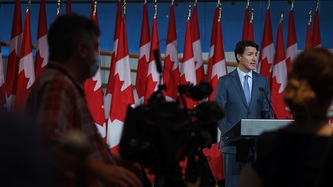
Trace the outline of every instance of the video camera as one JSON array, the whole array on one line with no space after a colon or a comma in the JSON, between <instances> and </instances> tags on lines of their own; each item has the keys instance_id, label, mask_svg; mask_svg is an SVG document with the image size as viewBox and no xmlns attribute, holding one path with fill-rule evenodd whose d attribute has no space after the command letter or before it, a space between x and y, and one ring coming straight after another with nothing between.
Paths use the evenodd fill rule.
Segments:
<instances>
[{"instance_id":1,"label":"video camera","mask_svg":"<svg viewBox=\"0 0 333 187\"><path fill-rule=\"evenodd\" d=\"M155 174L155 179L154 186L158 187L171 186L185 186L186 182L192 183L200 177L200 171L199 167L204 160L201 150L216 142L217 130L217 121L225 116L222 109L216 102L207 102L202 101L209 96L212 91L212 86L208 83L202 82L194 87L192 84L178 86L178 96L176 101L166 101L162 91L166 87L160 85L158 90L148 99L148 104L139 106L135 108L128 107L124 125L122 137L120 141L119 153L125 159L131 161L140 163L144 168L149 169L150 173ZM197 101L201 101L194 109L187 109L185 97L189 97ZM179 166L181 162L186 163L186 167Z\"/></svg>"}]
</instances>

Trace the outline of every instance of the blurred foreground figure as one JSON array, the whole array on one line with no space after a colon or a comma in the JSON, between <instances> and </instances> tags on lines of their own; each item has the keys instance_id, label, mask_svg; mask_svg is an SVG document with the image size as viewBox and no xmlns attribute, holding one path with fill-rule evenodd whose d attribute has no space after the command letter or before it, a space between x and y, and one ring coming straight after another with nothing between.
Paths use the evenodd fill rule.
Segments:
<instances>
[{"instance_id":1,"label":"blurred foreground figure","mask_svg":"<svg viewBox=\"0 0 333 187\"><path fill-rule=\"evenodd\" d=\"M294 61L288 73L288 83L285 95L285 100L291 110L294 117L295 121L286 127L273 132L267 132L262 134L257 140L256 149L256 159L253 168L247 168L243 170L239 184L240 187L262 186L269 187L281 186L288 187L296 186L309 187L318 187L333 186L333 174L331 170L333 166L333 126L328 124L327 113L333 97L333 55L329 50L318 48L304 50Z\"/></svg>"},{"instance_id":2,"label":"blurred foreground figure","mask_svg":"<svg viewBox=\"0 0 333 187\"><path fill-rule=\"evenodd\" d=\"M94 76L100 65L98 54L96 51L99 45L98 39L100 34L100 29L93 21L88 18L74 14L69 14L58 17L51 26L48 33L49 55L49 62L46 69L33 85L28 99L26 112L36 120L41 127L42 133L52 153L54 163L62 175L60 176L61 186L101 186L138 187L142 186L139 175L140 169L110 154L109 150L100 136L96 127L92 116L89 111L82 86L85 80Z\"/></svg>"},{"instance_id":3,"label":"blurred foreground figure","mask_svg":"<svg viewBox=\"0 0 333 187\"><path fill-rule=\"evenodd\" d=\"M0 145L2 152L0 155L0 174L1 186L6 187L22 186L31 187L43 187L48 186L53 187L57 187L56 180L56 173L53 169L50 163L50 157L45 146L44 146L39 129L36 124L31 121L10 113L8 113L6 109L0 109Z\"/></svg>"}]
</instances>

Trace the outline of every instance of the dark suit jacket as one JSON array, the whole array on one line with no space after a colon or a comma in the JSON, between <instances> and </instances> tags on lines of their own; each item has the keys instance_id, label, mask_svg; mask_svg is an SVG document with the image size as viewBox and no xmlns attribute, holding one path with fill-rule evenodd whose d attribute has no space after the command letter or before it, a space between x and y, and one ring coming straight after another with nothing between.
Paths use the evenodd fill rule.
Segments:
<instances>
[{"instance_id":1,"label":"dark suit jacket","mask_svg":"<svg viewBox=\"0 0 333 187\"><path fill-rule=\"evenodd\" d=\"M269 104L265 98L264 94L258 88L263 88L266 95L270 99L270 90L267 78L255 72L252 72L252 83L251 100L249 106L247 106L246 101L245 95L238 74L237 69L228 74L219 78L218 84L216 90L215 96L215 100L221 105L225 113L225 117L219 121L218 127L221 131L222 136L229 129L237 123L242 119L271 119L271 110ZM221 138L220 148L224 147L230 142L234 141L240 138L235 137L225 138Z\"/></svg>"}]
</instances>

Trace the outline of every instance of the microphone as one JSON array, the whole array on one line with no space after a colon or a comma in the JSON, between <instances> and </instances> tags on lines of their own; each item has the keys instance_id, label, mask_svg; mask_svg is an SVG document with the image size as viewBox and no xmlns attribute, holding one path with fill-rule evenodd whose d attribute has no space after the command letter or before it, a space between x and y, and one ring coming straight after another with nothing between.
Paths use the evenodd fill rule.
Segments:
<instances>
[{"instance_id":1,"label":"microphone","mask_svg":"<svg viewBox=\"0 0 333 187\"><path fill-rule=\"evenodd\" d=\"M265 97L265 98L268 103L273 115L273 119L277 119L277 117L274 111L270 101L264 91L264 88L260 87L259 86L259 91L262 92Z\"/></svg>"},{"instance_id":2,"label":"microphone","mask_svg":"<svg viewBox=\"0 0 333 187\"><path fill-rule=\"evenodd\" d=\"M161 92L161 90L166 90L166 85L164 84L162 84L162 64L160 58L160 54L158 50L157 49L153 51L154 57L155 59L156 69L159 74L158 90L157 92Z\"/></svg>"}]
</instances>

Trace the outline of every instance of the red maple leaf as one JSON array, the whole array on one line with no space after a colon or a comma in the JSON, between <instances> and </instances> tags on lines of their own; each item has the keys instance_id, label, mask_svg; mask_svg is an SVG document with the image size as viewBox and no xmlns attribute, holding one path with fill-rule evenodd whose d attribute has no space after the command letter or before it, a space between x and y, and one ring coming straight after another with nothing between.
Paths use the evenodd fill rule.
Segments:
<instances>
[{"instance_id":1,"label":"red maple leaf","mask_svg":"<svg viewBox=\"0 0 333 187\"><path fill-rule=\"evenodd\" d=\"M122 91L121 90L124 83L124 81L121 81L119 77L119 74L118 74L114 76L114 89L112 95L111 107L110 112L110 117L111 121L115 121L113 120L117 119L121 121L124 121L128 106L134 104L134 100L132 87L131 85Z\"/></svg>"}]
</instances>

